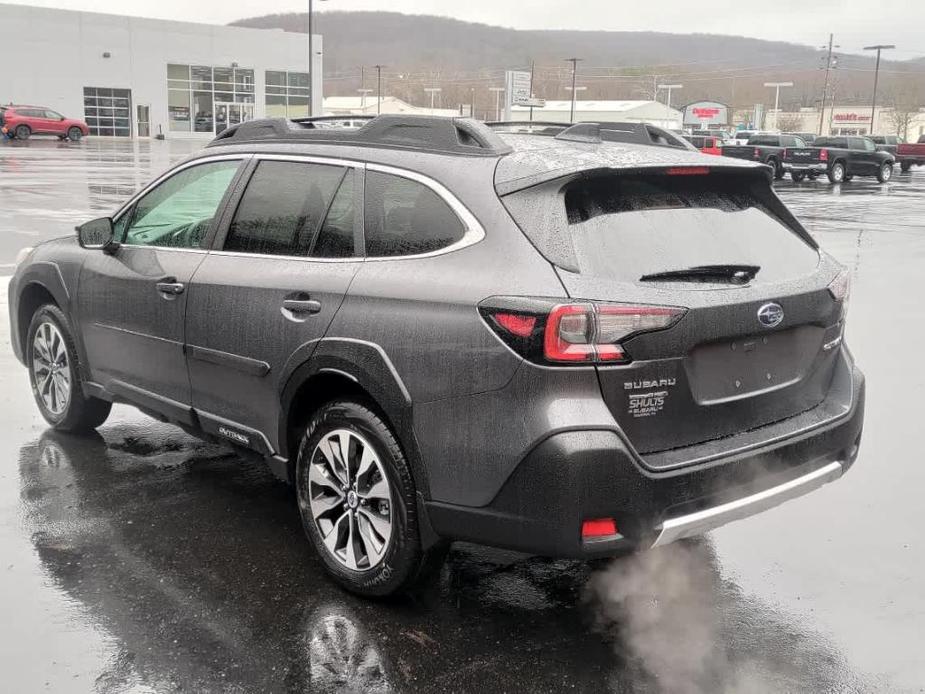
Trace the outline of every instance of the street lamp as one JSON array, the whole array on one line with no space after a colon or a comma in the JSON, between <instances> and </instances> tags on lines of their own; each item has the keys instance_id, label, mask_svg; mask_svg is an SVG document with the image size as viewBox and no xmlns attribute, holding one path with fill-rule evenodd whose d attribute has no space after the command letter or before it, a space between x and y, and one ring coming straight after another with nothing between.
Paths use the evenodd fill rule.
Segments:
<instances>
[{"instance_id":1,"label":"street lamp","mask_svg":"<svg viewBox=\"0 0 925 694\"><path fill-rule=\"evenodd\" d=\"M876 103L878 84L879 73L881 58L881 51L886 50L895 49L896 45L888 45L883 44L865 47L864 50L876 50L877 52L875 75L872 100L872 105L870 125L870 134L874 133Z\"/></svg>"},{"instance_id":2,"label":"street lamp","mask_svg":"<svg viewBox=\"0 0 925 694\"><path fill-rule=\"evenodd\" d=\"M308 54L309 94L309 115L314 117L315 105L314 74L315 74L314 67L313 32L313 0L308 0ZM318 0L324 2L328 0Z\"/></svg>"},{"instance_id":3,"label":"street lamp","mask_svg":"<svg viewBox=\"0 0 925 694\"><path fill-rule=\"evenodd\" d=\"M570 116L570 123L574 123L575 118L576 96L577 63L582 61L583 59L574 57L566 59L566 62L572 62L572 92ZM531 99L533 95L532 92L532 78L531 81Z\"/></svg>"},{"instance_id":4,"label":"street lamp","mask_svg":"<svg viewBox=\"0 0 925 694\"><path fill-rule=\"evenodd\" d=\"M666 111L666 128L667 126L667 122L670 118L671 102L671 94L673 89L683 89L683 84L657 84L657 90L663 89L667 90Z\"/></svg>"},{"instance_id":5,"label":"street lamp","mask_svg":"<svg viewBox=\"0 0 925 694\"><path fill-rule=\"evenodd\" d=\"M774 107L775 118L774 122L775 130L778 129L779 113L779 99L781 87L792 87L795 85L791 82L766 82L763 86L776 89L775 98L775 109Z\"/></svg>"},{"instance_id":6,"label":"street lamp","mask_svg":"<svg viewBox=\"0 0 925 694\"><path fill-rule=\"evenodd\" d=\"M365 110L367 94L371 93L375 90L369 89L359 89L357 90L361 95L361 108Z\"/></svg>"},{"instance_id":7,"label":"street lamp","mask_svg":"<svg viewBox=\"0 0 925 694\"><path fill-rule=\"evenodd\" d=\"M435 87L433 88L425 88L424 91L430 94L431 100L431 115L435 114L434 113L435 103L435 98L436 94L442 92L442 88Z\"/></svg>"},{"instance_id":8,"label":"street lamp","mask_svg":"<svg viewBox=\"0 0 925 694\"><path fill-rule=\"evenodd\" d=\"M501 112L500 108L501 98L501 94L506 91L504 87L490 87L489 91L496 93L496 121L501 121Z\"/></svg>"},{"instance_id":9,"label":"street lamp","mask_svg":"<svg viewBox=\"0 0 925 694\"><path fill-rule=\"evenodd\" d=\"M385 66L378 64L374 66L377 71L377 115L381 115L382 95L382 68Z\"/></svg>"}]
</instances>

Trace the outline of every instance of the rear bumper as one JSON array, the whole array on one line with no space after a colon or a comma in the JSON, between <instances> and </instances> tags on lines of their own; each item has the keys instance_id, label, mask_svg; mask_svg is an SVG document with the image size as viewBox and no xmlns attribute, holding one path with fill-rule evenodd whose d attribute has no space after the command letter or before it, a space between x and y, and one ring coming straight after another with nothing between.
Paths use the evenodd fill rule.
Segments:
<instances>
[{"instance_id":1,"label":"rear bumper","mask_svg":"<svg viewBox=\"0 0 925 694\"><path fill-rule=\"evenodd\" d=\"M781 164L784 171L811 172L818 172L825 173L828 169L828 165L823 163L806 163L808 164L799 163L785 162Z\"/></svg>"},{"instance_id":2,"label":"rear bumper","mask_svg":"<svg viewBox=\"0 0 925 694\"><path fill-rule=\"evenodd\" d=\"M850 382L837 389L851 396L833 417L808 431L799 427L791 437L772 436L768 445L752 446L728 456L667 470L653 470L645 465L616 432L596 430L562 432L548 438L527 455L492 502L488 506L474 508L436 502L425 503L432 527L439 536L548 556L578 558L610 557L663 544L702 533L729 522L758 513L840 477L856 461L863 423L865 389L863 376L846 357L842 376ZM597 518L614 518L618 535L591 540L581 540L582 521Z\"/></svg>"}]
</instances>

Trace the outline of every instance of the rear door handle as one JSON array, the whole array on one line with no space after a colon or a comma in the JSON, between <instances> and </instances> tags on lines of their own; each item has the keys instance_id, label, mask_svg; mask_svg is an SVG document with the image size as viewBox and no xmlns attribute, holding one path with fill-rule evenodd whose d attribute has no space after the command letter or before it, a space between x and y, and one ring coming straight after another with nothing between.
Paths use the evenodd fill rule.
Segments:
<instances>
[{"instance_id":1,"label":"rear door handle","mask_svg":"<svg viewBox=\"0 0 925 694\"><path fill-rule=\"evenodd\" d=\"M321 303L317 300L305 299L287 299L283 301L283 309L295 314L315 314L320 312L322 307Z\"/></svg>"},{"instance_id":2,"label":"rear door handle","mask_svg":"<svg viewBox=\"0 0 925 694\"><path fill-rule=\"evenodd\" d=\"M179 295L183 293L185 289L185 285L178 282L173 282L166 281L162 282L157 282L156 287L157 291L163 294L172 295Z\"/></svg>"}]
</instances>

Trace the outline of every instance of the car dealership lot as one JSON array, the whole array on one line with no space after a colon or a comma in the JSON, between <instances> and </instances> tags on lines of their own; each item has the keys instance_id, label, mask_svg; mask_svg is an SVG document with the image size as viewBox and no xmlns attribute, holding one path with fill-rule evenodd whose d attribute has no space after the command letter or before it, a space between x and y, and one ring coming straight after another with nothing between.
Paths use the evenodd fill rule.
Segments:
<instances>
[{"instance_id":1,"label":"car dealership lot","mask_svg":"<svg viewBox=\"0 0 925 694\"><path fill-rule=\"evenodd\" d=\"M0 408L5 466L0 469L0 616L6 626L0 639L0 660L9 690L198 691L492 691L869 692L922 691L921 625L925 619L925 551L918 530L923 472L919 421L925 378L917 365L925 320L920 279L925 269L925 172L897 176L885 187L870 179L834 187L826 181L776 184L779 192L823 246L856 272L849 318L850 344L869 381L866 427L859 461L840 482L754 518L721 529L700 542L675 545L604 568L535 559L459 545L433 588L415 600L374 603L347 596L326 579L302 534L290 494L264 467L119 406L99 438L78 439L47 432L30 397L27 374L10 353L8 320L0 319ZM184 141L114 142L93 139L77 144L35 140L0 144L0 274L9 274L18 248L71 231L75 223L106 213L169 164L200 145Z\"/></svg>"}]
</instances>

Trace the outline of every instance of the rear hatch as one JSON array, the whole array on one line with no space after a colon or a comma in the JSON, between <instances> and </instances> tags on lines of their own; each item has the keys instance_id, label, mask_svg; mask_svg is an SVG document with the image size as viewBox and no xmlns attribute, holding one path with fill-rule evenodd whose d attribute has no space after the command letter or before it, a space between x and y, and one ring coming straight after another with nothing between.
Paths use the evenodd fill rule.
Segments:
<instances>
[{"instance_id":1,"label":"rear hatch","mask_svg":"<svg viewBox=\"0 0 925 694\"><path fill-rule=\"evenodd\" d=\"M632 361L618 366L597 365L602 394L616 420L640 454L653 453L719 439L790 417L819 405L829 389L837 351L831 344L840 334L840 305L828 288L840 268L825 256L774 194L764 169L736 168L718 167L596 172L561 178L507 195L502 200L532 242L553 263L570 298L576 300L686 309L682 318L668 328L629 336L621 345Z\"/></svg>"},{"instance_id":2,"label":"rear hatch","mask_svg":"<svg viewBox=\"0 0 925 694\"><path fill-rule=\"evenodd\" d=\"M805 164L817 164L825 161L822 157L823 148L813 147L805 147L801 148L787 148L784 152L783 161L789 163L796 165Z\"/></svg>"},{"instance_id":3,"label":"rear hatch","mask_svg":"<svg viewBox=\"0 0 925 694\"><path fill-rule=\"evenodd\" d=\"M751 160L756 160L760 159L760 155L758 155L755 147L747 145L725 145L722 149L723 156L733 157L735 158Z\"/></svg>"}]
</instances>

